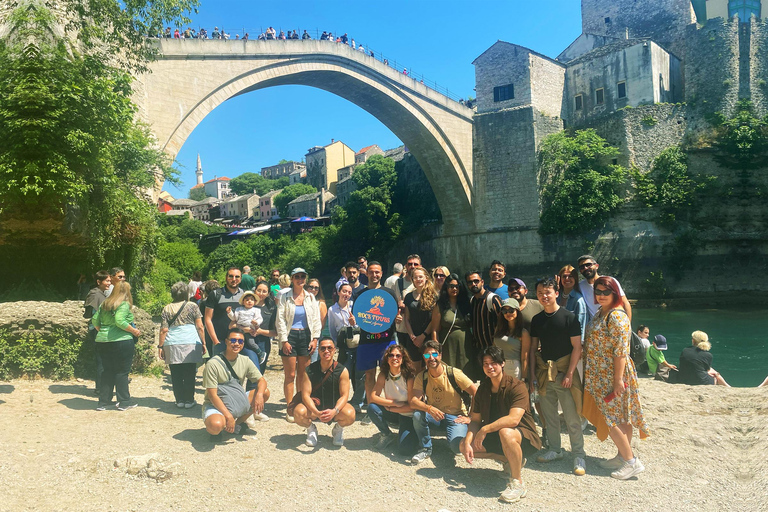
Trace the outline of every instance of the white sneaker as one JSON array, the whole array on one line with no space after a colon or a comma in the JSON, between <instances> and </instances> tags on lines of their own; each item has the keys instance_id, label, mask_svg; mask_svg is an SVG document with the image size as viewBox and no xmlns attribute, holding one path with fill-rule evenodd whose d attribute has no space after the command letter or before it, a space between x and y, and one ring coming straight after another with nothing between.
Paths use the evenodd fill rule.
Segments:
<instances>
[{"instance_id":1,"label":"white sneaker","mask_svg":"<svg viewBox=\"0 0 768 512\"><path fill-rule=\"evenodd\" d=\"M250 429L255 431L257 428L257 423L258 423L253 416L249 416L245 421L245 423L248 427Z\"/></svg>"},{"instance_id":2,"label":"white sneaker","mask_svg":"<svg viewBox=\"0 0 768 512\"><path fill-rule=\"evenodd\" d=\"M580 457L576 457L574 460L573 473L578 476L584 476L586 473L586 464L584 459Z\"/></svg>"},{"instance_id":3,"label":"white sneaker","mask_svg":"<svg viewBox=\"0 0 768 512\"><path fill-rule=\"evenodd\" d=\"M318 440L318 433L316 425L313 423L307 428L307 435L306 439L305 444L310 447L316 447Z\"/></svg>"},{"instance_id":4,"label":"white sneaker","mask_svg":"<svg viewBox=\"0 0 768 512\"><path fill-rule=\"evenodd\" d=\"M541 463L545 463L553 461L563 459L564 455L562 450L558 451L550 450L542 454L537 457L537 461Z\"/></svg>"},{"instance_id":5,"label":"white sneaker","mask_svg":"<svg viewBox=\"0 0 768 512\"><path fill-rule=\"evenodd\" d=\"M295 423L294 417L286 413L286 414L285 418L288 423Z\"/></svg>"},{"instance_id":6,"label":"white sneaker","mask_svg":"<svg viewBox=\"0 0 768 512\"><path fill-rule=\"evenodd\" d=\"M619 469L623 466L625 462L621 455L617 454L614 458L605 460L598 463L601 468L614 470Z\"/></svg>"},{"instance_id":7,"label":"white sneaker","mask_svg":"<svg viewBox=\"0 0 768 512\"><path fill-rule=\"evenodd\" d=\"M259 413L256 413L252 415L253 419L260 422L264 422L269 421L270 418L263 412Z\"/></svg>"},{"instance_id":8,"label":"white sneaker","mask_svg":"<svg viewBox=\"0 0 768 512\"><path fill-rule=\"evenodd\" d=\"M527 490L524 484L516 479L514 479L509 482L506 489L501 493L500 498L503 501L507 503L514 503L518 501L523 498L527 494Z\"/></svg>"},{"instance_id":9,"label":"white sneaker","mask_svg":"<svg viewBox=\"0 0 768 512\"><path fill-rule=\"evenodd\" d=\"M624 461L624 465L619 469L616 470L611 473L611 477L622 480L626 480L640 473L645 469L642 463L639 458L635 458L634 464L630 464L628 461Z\"/></svg>"},{"instance_id":10,"label":"white sneaker","mask_svg":"<svg viewBox=\"0 0 768 512\"><path fill-rule=\"evenodd\" d=\"M337 423L332 429L333 441L333 446L343 446L344 442L344 438L343 434L344 428Z\"/></svg>"}]
</instances>

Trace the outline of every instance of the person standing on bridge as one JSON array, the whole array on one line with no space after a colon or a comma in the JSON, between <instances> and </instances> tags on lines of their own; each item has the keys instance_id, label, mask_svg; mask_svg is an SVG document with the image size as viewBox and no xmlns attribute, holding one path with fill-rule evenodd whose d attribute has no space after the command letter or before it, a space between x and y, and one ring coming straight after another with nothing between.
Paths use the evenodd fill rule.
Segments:
<instances>
[{"instance_id":1,"label":"person standing on bridge","mask_svg":"<svg viewBox=\"0 0 768 512\"><path fill-rule=\"evenodd\" d=\"M301 38L303 40L310 40L312 39L310 35L308 34L307 30L304 30L304 31Z\"/></svg>"}]
</instances>

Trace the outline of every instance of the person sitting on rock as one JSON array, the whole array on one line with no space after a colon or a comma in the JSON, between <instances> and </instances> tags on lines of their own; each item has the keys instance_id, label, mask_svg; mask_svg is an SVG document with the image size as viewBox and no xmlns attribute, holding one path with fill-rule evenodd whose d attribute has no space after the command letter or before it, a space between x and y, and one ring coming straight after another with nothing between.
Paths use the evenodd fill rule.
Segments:
<instances>
[{"instance_id":1,"label":"person sitting on rock","mask_svg":"<svg viewBox=\"0 0 768 512\"><path fill-rule=\"evenodd\" d=\"M343 446L344 439L343 434L344 427L351 425L355 420L355 410L348 402L350 387L349 371L341 364L334 360L336 347L334 341L329 337L325 337L318 342L319 360L310 364L304 374L300 390L301 403L296 404L293 417L296 423L307 428L306 445L312 447L317 446L318 434L314 419L329 424L335 421L336 425L332 428L333 442L334 446Z\"/></svg>"},{"instance_id":2,"label":"person sitting on rock","mask_svg":"<svg viewBox=\"0 0 768 512\"><path fill-rule=\"evenodd\" d=\"M222 353L213 357L206 363L203 375L203 384L206 390L203 406L203 417L206 429L215 441L220 440L222 431L242 435L246 434L248 427L245 423L255 414L260 415L264 409L264 405L270 395L266 380L251 359L239 353L244 348L245 336L240 329L230 329L225 342L226 350ZM257 387L246 394L245 385L246 380L257 383Z\"/></svg>"},{"instance_id":3,"label":"person sitting on rock","mask_svg":"<svg viewBox=\"0 0 768 512\"><path fill-rule=\"evenodd\" d=\"M476 394L467 434L461 445L461 451L468 463L472 464L475 458L488 458L500 461L509 472L509 482L507 488L501 493L500 500L510 503L518 501L525 496L527 491L522 481L521 473L525 455L531 455L541 448L541 441L537 433L530 406L528 390L525 383L504 371L505 359L503 350L496 346L488 346L482 353L482 366L486 377L481 383Z\"/></svg>"}]
</instances>

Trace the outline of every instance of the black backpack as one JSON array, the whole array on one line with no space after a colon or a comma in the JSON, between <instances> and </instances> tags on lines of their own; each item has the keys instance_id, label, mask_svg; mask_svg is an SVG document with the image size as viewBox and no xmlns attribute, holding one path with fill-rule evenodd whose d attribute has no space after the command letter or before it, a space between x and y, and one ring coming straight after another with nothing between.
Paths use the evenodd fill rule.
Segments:
<instances>
[{"instance_id":1,"label":"black backpack","mask_svg":"<svg viewBox=\"0 0 768 512\"><path fill-rule=\"evenodd\" d=\"M639 336L634 332L632 332L630 343L630 356L634 363L638 373L648 373L648 366L646 358L646 351Z\"/></svg>"},{"instance_id":2,"label":"black backpack","mask_svg":"<svg viewBox=\"0 0 768 512\"><path fill-rule=\"evenodd\" d=\"M472 403L472 396L467 392L461 389L455 378L454 371L454 367L448 365L442 362L444 370L446 373L449 381L454 390L459 394L467 410L470 411ZM422 400L427 404L427 397L426 393L428 380L428 370L426 369L422 372L423 378L423 384L422 388L424 393Z\"/></svg>"}]
</instances>

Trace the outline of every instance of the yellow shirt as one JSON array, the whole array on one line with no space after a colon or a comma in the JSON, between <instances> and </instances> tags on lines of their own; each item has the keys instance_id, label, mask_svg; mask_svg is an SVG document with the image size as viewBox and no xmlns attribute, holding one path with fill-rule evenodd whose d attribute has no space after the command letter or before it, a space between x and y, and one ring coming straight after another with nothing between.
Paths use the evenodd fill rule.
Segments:
<instances>
[{"instance_id":1,"label":"yellow shirt","mask_svg":"<svg viewBox=\"0 0 768 512\"><path fill-rule=\"evenodd\" d=\"M415 379L413 389L423 391L423 376L426 371L428 376L426 394L428 404L435 407L446 414L455 415L466 415L467 412L460 395L453 387L449 381L446 369L444 365L442 374L435 378L431 376L427 370L420 372ZM473 383L461 370L454 368L453 372L455 380L461 390L466 391Z\"/></svg>"}]
</instances>

